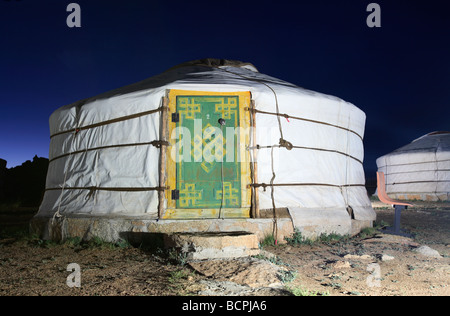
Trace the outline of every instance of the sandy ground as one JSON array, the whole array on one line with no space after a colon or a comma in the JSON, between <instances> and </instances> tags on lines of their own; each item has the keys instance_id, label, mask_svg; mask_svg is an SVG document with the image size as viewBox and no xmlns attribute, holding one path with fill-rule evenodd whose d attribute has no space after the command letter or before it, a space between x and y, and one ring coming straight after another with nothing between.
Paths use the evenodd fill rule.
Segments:
<instances>
[{"instance_id":1,"label":"sandy ground","mask_svg":"<svg viewBox=\"0 0 450 316\"><path fill-rule=\"evenodd\" d=\"M82 243L75 241L60 244L39 240L20 232L33 212L29 210L21 213L0 211L0 296L11 295L173 295L316 295L361 296L450 295L450 203L419 203L414 207L402 212L402 228L416 235L411 239L378 233L353 237L331 242L314 244L265 246L262 256L237 260L215 260L201 263L188 263L174 253L146 247L120 247L100 242ZM394 212L389 208L376 208L378 225L392 224ZM69 276L69 284L76 280L67 268L70 263L77 263L80 268L80 287L68 287L67 280ZM424 244L437 251L441 257L431 257L417 252Z\"/></svg>"},{"instance_id":2,"label":"sandy ground","mask_svg":"<svg viewBox=\"0 0 450 316\"><path fill-rule=\"evenodd\" d=\"M428 208L418 207L402 212L402 228L415 234L415 238L411 239L397 236L381 234L366 238L362 237L352 239L330 245L324 245L293 247L289 246L269 249L298 272L297 278L293 281L291 286L333 295L397 296L428 295L450 296L450 208L441 206ZM393 220L393 213L391 209L377 209L378 222L383 221L391 224ZM425 245L437 251L441 257L437 258L424 255L418 252Z\"/></svg>"}]
</instances>

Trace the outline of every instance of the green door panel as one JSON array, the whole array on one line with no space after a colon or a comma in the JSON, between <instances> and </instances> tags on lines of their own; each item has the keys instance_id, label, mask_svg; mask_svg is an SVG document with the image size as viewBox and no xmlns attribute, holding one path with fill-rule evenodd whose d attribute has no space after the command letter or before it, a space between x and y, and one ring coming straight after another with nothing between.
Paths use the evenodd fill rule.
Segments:
<instances>
[{"instance_id":1,"label":"green door panel","mask_svg":"<svg viewBox=\"0 0 450 316\"><path fill-rule=\"evenodd\" d=\"M178 127L183 127L177 131L189 130L190 148L183 148L181 141L177 151L176 176L176 187L179 192L179 198L176 202L176 207L182 209L241 208L241 179L238 147L239 139L236 133L227 133L226 127L239 127L239 96L201 96L177 95L176 100L176 110L179 115ZM232 153L227 153L226 149L227 137L233 137L228 141L233 141ZM219 123L220 118L225 120L224 126ZM189 153L184 151L189 149Z\"/></svg>"}]
</instances>

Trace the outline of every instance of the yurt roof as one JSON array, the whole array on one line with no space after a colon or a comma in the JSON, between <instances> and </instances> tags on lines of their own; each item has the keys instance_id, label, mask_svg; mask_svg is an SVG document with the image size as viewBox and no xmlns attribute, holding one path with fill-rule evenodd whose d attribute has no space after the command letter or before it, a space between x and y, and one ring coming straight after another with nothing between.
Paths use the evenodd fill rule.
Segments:
<instances>
[{"instance_id":1,"label":"yurt roof","mask_svg":"<svg viewBox=\"0 0 450 316\"><path fill-rule=\"evenodd\" d=\"M250 91L256 103L256 108L262 111L267 111L294 116L300 116L305 119L339 127L352 131L362 139L364 133L365 113L356 106L337 97L305 89L291 83L260 73L253 64L244 62L220 59L200 59L175 66L162 73L133 84L122 87L63 106L54 111L50 117L50 131L52 135L71 129L75 125L79 126L90 125L139 112L155 109L159 104L160 98L170 89L225 92L236 91Z\"/></svg>"},{"instance_id":2,"label":"yurt roof","mask_svg":"<svg viewBox=\"0 0 450 316\"><path fill-rule=\"evenodd\" d=\"M450 151L450 131L436 131L424 135L414 140L410 143L404 146L399 148L388 154L389 155L395 155L414 152L427 152L446 151Z\"/></svg>"},{"instance_id":3,"label":"yurt roof","mask_svg":"<svg viewBox=\"0 0 450 316\"><path fill-rule=\"evenodd\" d=\"M135 83L75 102L57 109L56 111L74 106L79 107L97 100L106 99L145 90L155 89L163 87L170 89L176 86L183 86L189 90L189 86L197 89L203 85L221 85L223 89L243 89L242 86L247 90L251 89L257 91L272 93L267 86L268 85L274 88L277 92L292 93L300 94L347 103L340 98L302 88L294 84L260 73L254 65L250 63L232 60L208 58L186 62L170 68L164 72Z\"/></svg>"}]
</instances>

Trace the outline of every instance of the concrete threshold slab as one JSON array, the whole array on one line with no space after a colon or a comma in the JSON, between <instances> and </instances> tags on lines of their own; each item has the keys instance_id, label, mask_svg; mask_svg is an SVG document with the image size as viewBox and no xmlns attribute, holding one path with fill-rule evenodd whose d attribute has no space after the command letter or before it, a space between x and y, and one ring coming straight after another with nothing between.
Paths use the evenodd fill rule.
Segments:
<instances>
[{"instance_id":1,"label":"concrete threshold slab","mask_svg":"<svg viewBox=\"0 0 450 316\"><path fill-rule=\"evenodd\" d=\"M109 242L117 242L124 239L134 243L138 243L146 240L149 236L157 234L188 233L226 233L243 232L255 234L260 242L267 236L273 234L274 228L274 223L273 219L216 219L194 220L159 220L142 217L132 217L110 216L66 215L53 221L51 216L35 216L30 223L30 231L40 236L39 238L55 240L63 240L70 237L80 237L84 240L89 240L95 236ZM276 224L278 236L278 243L283 243L286 236L291 236L294 231L292 220L289 218L279 218Z\"/></svg>"}]
</instances>

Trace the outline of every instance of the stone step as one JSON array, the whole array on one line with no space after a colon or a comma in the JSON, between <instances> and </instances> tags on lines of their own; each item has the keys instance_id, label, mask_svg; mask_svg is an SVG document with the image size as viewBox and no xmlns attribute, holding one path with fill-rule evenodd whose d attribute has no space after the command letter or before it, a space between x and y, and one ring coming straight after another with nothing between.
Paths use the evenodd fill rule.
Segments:
<instances>
[{"instance_id":1,"label":"stone step","mask_svg":"<svg viewBox=\"0 0 450 316\"><path fill-rule=\"evenodd\" d=\"M190 233L180 232L174 233L164 234L164 246L167 248L173 248L187 256L187 260L205 260L214 259L235 258L251 256L259 254L258 239L257 235L247 232L196 232Z\"/></svg>"}]
</instances>

